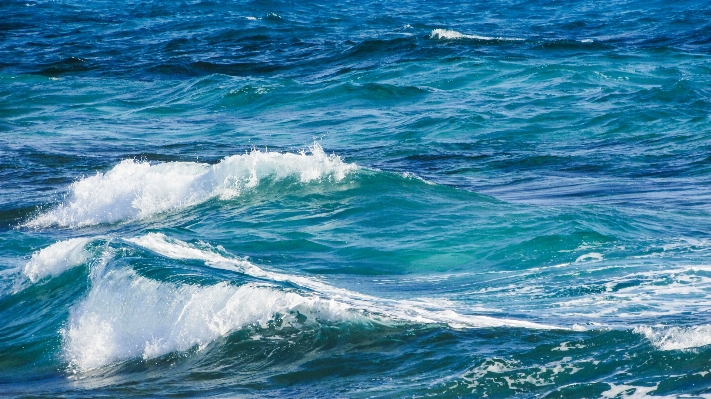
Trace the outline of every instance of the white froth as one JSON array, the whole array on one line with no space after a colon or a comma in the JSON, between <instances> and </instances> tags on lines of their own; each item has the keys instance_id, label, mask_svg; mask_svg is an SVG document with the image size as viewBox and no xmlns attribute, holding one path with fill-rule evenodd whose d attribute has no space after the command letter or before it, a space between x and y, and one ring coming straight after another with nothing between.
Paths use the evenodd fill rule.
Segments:
<instances>
[{"instance_id":1,"label":"white froth","mask_svg":"<svg viewBox=\"0 0 711 399\"><path fill-rule=\"evenodd\" d=\"M336 287L309 278L264 270L245 260L229 258L209 249L202 249L182 241L170 238L160 233L148 233L150 234L126 240L173 259L194 259L204 261L208 266L234 271L256 277L278 282L288 282L313 291L324 297L344 303L353 308L363 310L397 320L420 323L437 323L446 324L454 328L489 327L499 327L503 326L542 329L556 329L561 327L516 320L477 315L464 315L427 300L396 300L384 299Z\"/></svg>"},{"instance_id":2,"label":"white froth","mask_svg":"<svg viewBox=\"0 0 711 399\"><path fill-rule=\"evenodd\" d=\"M580 256L574 261L577 263L587 261L601 261L604 259L603 258L602 254L596 252L592 252Z\"/></svg>"},{"instance_id":3,"label":"white froth","mask_svg":"<svg viewBox=\"0 0 711 399\"><path fill-rule=\"evenodd\" d=\"M344 163L338 156L326 154L316 142L310 149L310 156L303 152L296 154L254 150L246 154L228 157L215 165L187 162L173 162L154 164L126 159L107 172L84 178L72 184L66 201L56 208L39 216L27 223L31 228L54 225L65 226L82 226L145 218L158 213L192 206L216 197L227 199L240 195L243 191L257 187L262 179L281 180L287 178L296 178L303 183L324 179L339 181L350 171L357 167L353 164Z\"/></svg>"},{"instance_id":4,"label":"white froth","mask_svg":"<svg viewBox=\"0 0 711 399\"><path fill-rule=\"evenodd\" d=\"M621 384L619 385L611 383L606 383L610 386L609 390L602 392L602 398L611 398L632 399L645 398L650 397L650 393L655 391L658 387L657 385L649 387L628 385ZM678 396L674 395L675 396L664 396L664 398L675 398ZM663 397L654 395L652 397L661 398Z\"/></svg>"},{"instance_id":5,"label":"white froth","mask_svg":"<svg viewBox=\"0 0 711 399\"><path fill-rule=\"evenodd\" d=\"M495 358L486 359L479 365L471 368L458 378L469 388L476 388L486 381L486 385L493 382L499 386L507 386L511 391L526 392L530 389L530 385L540 386L554 385L561 374L569 376L575 374L584 368L589 359L582 359L574 362L571 357L565 357L561 359L544 364L529 366L525 366L518 361ZM480 392L481 397L488 396L487 392Z\"/></svg>"},{"instance_id":6,"label":"white froth","mask_svg":"<svg viewBox=\"0 0 711 399\"><path fill-rule=\"evenodd\" d=\"M430 38L435 39L449 40L464 39L468 39L488 41L522 41L525 39L517 38L491 37L485 36L466 34L453 30L441 29L433 29L430 35Z\"/></svg>"},{"instance_id":7,"label":"white froth","mask_svg":"<svg viewBox=\"0 0 711 399\"><path fill-rule=\"evenodd\" d=\"M680 350L694 348L709 345L711 344L711 325L702 325L704 326L680 327L652 327L646 326L635 328L635 332L643 335L652 342L653 345L662 350Z\"/></svg>"},{"instance_id":8,"label":"white froth","mask_svg":"<svg viewBox=\"0 0 711 399\"><path fill-rule=\"evenodd\" d=\"M34 253L31 258L23 268L22 272L30 281L34 283L48 276L56 276L71 268L79 265L85 262L87 258L87 254L84 248L91 240L87 238L75 238L61 241L60 241Z\"/></svg>"},{"instance_id":9,"label":"white froth","mask_svg":"<svg viewBox=\"0 0 711 399\"><path fill-rule=\"evenodd\" d=\"M71 311L67 328L63 331L64 343L64 352L72 369L81 372L131 358L152 358L176 351L184 351L195 347L202 348L216 339L238 329L252 325L265 326L279 314L288 322L291 314L296 312L307 316L307 320L348 321L363 320L363 316L350 310L346 305L312 296L304 296L274 287L249 284L238 287L225 283L208 286L183 285L160 282L143 277L130 270L114 270L97 280L86 298Z\"/></svg>"}]
</instances>

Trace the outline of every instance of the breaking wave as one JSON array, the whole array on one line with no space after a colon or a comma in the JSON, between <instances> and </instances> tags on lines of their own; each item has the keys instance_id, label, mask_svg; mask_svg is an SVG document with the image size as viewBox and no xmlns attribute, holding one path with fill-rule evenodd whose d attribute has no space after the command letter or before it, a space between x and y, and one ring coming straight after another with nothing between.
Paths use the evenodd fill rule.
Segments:
<instances>
[{"instance_id":1,"label":"breaking wave","mask_svg":"<svg viewBox=\"0 0 711 399\"><path fill-rule=\"evenodd\" d=\"M645 336L656 347L661 350L680 350L694 348L709 345L711 344L711 325L701 325L703 326L681 327L656 327L644 326L636 328L634 331Z\"/></svg>"},{"instance_id":2,"label":"breaking wave","mask_svg":"<svg viewBox=\"0 0 711 399\"><path fill-rule=\"evenodd\" d=\"M132 160L124 160L107 172L84 178L72 184L65 202L54 209L40 215L29 221L25 226L34 227L61 226L74 227L141 219L166 211L184 208L201 203L213 198L229 199L238 196L244 191L258 186L263 179L283 180L289 178L296 178L303 183L324 179L340 181L351 171L357 168L355 164L344 163L337 155L327 155L318 144L314 143L309 154L302 152L297 154L262 151L255 149L246 154L227 157L215 165L191 162L171 162L154 164Z\"/></svg>"},{"instance_id":3,"label":"breaking wave","mask_svg":"<svg viewBox=\"0 0 711 399\"><path fill-rule=\"evenodd\" d=\"M171 259L203 261L207 266L227 270L257 278L262 281L238 285L228 282L205 286L156 281L140 275L128 267L104 271L98 265L92 272L92 285L87 297L71 310L67 326L63 331L65 356L72 370L79 372L134 358L148 359L174 352L204 347L220 337L242 328L253 326L264 327L277 317L289 325L312 322L346 322L394 326L406 323L429 324L444 324L454 328L498 327L516 327L536 329L555 329L559 327L524 321L476 315L466 315L420 300L396 300L379 298L336 287L305 277L264 270L248 261L222 254L205 244L200 247L155 232L125 241ZM284 288L281 283L289 283L293 288Z\"/></svg>"},{"instance_id":4,"label":"breaking wave","mask_svg":"<svg viewBox=\"0 0 711 399\"><path fill-rule=\"evenodd\" d=\"M360 318L358 313L350 311L345 305L313 296L304 296L275 287L251 283L240 286L235 286L225 282L210 286L200 286L160 282L140 276L131 270L119 269L107 273L94 285L86 298L71 312L67 328L63 331L64 341L64 351L71 369L81 372L116 362L133 358L149 359L176 351L184 351L195 347L201 349L216 339L238 329L252 325L266 327L267 323L278 315L284 316L287 322L293 322L298 314L306 316L306 320L347 321L356 321Z\"/></svg>"}]
</instances>

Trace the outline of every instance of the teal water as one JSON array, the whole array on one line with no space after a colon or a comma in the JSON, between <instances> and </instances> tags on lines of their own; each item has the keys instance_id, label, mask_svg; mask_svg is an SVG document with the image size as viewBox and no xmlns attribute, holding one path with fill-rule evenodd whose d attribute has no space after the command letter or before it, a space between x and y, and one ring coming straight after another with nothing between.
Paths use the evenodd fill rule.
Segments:
<instances>
[{"instance_id":1,"label":"teal water","mask_svg":"<svg viewBox=\"0 0 711 399\"><path fill-rule=\"evenodd\" d=\"M711 202L711 9L705 2L546 2L529 0L513 2L221 2L0 2L0 397L533 397L564 398L623 397L706 397L711 395L711 236L709 229Z\"/></svg>"}]
</instances>

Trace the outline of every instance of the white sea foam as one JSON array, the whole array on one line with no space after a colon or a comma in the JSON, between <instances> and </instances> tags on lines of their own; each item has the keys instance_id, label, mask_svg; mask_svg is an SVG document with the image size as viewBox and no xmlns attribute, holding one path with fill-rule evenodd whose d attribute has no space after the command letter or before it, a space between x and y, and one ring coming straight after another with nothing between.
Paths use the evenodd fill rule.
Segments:
<instances>
[{"instance_id":1,"label":"white sea foam","mask_svg":"<svg viewBox=\"0 0 711 399\"><path fill-rule=\"evenodd\" d=\"M525 39L519 38L514 38L494 37L475 35L468 34L464 34L454 30L440 29L433 29L430 35L430 38L435 39L450 40L463 39L467 39L487 41L522 41Z\"/></svg>"},{"instance_id":2,"label":"white sea foam","mask_svg":"<svg viewBox=\"0 0 711 399\"><path fill-rule=\"evenodd\" d=\"M636 328L635 332L643 335L652 342L653 345L662 350L678 350L694 348L709 345L711 344L711 325L701 325L703 326L681 327L656 327L644 326Z\"/></svg>"},{"instance_id":3,"label":"white sea foam","mask_svg":"<svg viewBox=\"0 0 711 399\"><path fill-rule=\"evenodd\" d=\"M602 254L596 252L592 252L579 256L575 261L576 263L588 261L601 261L604 259L603 258Z\"/></svg>"},{"instance_id":4,"label":"white sea foam","mask_svg":"<svg viewBox=\"0 0 711 399\"><path fill-rule=\"evenodd\" d=\"M240 195L244 190L253 189L264 179L282 180L288 178L296 178L303 183L325 179L335 181L341 181L348 172L357 168L354 164L344 163L338 156L326 154L316 142L310 149L311 153L283 153L255 150L246 154L227 157L216 165L188 162L173 162L154 164L132 160L124 160L107 172L84 178L72 184L66 201L55 209L40 215L26 224L31 227L41 227L53 225L66 226L82 226L145 218L161 212L188 207L216 197L227 199Z\"/></svg>"},{"instance_id":5,"label":"white sea foam","mask_svg":"<svg viewBox=\"0 0 711 399\"><path fill-rule=\"evenodd\" d=\"M237 329L252 325L264 326L278 314L284 316L285 323L294 322L296 313L306 316L306 320L349 321L363 321L363 316L336 301L324 300L316 296L306 296L271 286L252 284L237 286L225 283L209 286L163 283L140 276L129 269L115 269L96 279L87 297L71 311L67 327L63 332L64 344L64 353L72 369L81 372L131 358L152 358L176 351L183 351L195 347L201 349L216 339Z\"/></svg>"},{"instance_id":6,"label":"white sea foam","mask_svg":"<svg viewBox=\"0 0 711 399\"><path fill-rule=\"evenodd\" d=\"M323 297L341 302L355 309L364 310L384 316L390 319L421 323L436 323L447 324L455 328L507 326L540 329L554 329L559 327L517 320L477 315L464 315L425 300L389 300L375 297L332 286L309 278L264 270L247 261L228 257L209 249L203 249L179 240L172 239L160 233L148 233L150 234L126 240L172 259L194 259L204 261L208 266L233 271L276 282L288 282L315 292Z\"/></svg>"},{"instance_id":7,"label":"white sea foam","mask_svg":"<svg viewBox=\"0 0 711 399\"><path fill-rule=\"evenodd\" d=\"M87 260L87 253L84 247L92 240L87 238L75 238L57 242L34 253L31 258L25 265L22 272L33 283L38 281L48 276L57 276L67 270L83 263Z\"/></svg>"},{"instance_id":8,"label":"white sea foam","mask_svg":"<svg viewBox=\"0 0 711 399\"><path fill-rule=\"evenodd\" d=\"M517 361L494 358L485 359L481 364L466 371L458 378L469 388L486 388L481 386L493 383L500 387L506 386L513 391L529 391L531 385L539 387L556 384L558 378L562 375L570 376L580 371L589 363L590 359L581 359L573 362L572 357L565 357L559 360L540 365L526 366ZM477 393L482 397L488 396L486 391Z\"/></svg>"},{"instance_id":9,"label":"white sea foam","mask_svg":"<svg viewBox=\"0 0 711 399\"><path fill-rule=\"evenodd\" d=\"M607 383L610 387L610 389L601 393L601 398L609 398L632 399L651 397L662 398L662 397L654 395L649 395L650 393L655 391L658 387L657 385L649 387L628 385L622 384L619 385L611 383ZM663 396L663 398L677 398L678 396L674 395L672 396Z\"/></svg>"}]
</instances>

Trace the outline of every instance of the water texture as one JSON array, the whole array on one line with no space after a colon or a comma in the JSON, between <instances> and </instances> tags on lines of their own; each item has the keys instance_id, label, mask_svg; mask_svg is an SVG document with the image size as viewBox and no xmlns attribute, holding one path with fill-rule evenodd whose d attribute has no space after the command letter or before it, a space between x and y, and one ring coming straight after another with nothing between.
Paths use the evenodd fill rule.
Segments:
<instances>
[{"instance_id":1,"label":"water texture","mask_svg":"<svg viewBox=\"0 0 711 399\"><path fill-rule=\"evenodd\" d=\"M711 397L711 5L707 2L618 1L602 2L538 1L449 2L403 1L318 2L260 1L7 1L0 2L0 397L94 397L489 397L554 398Z\"/></svg>"}]
</instances>

